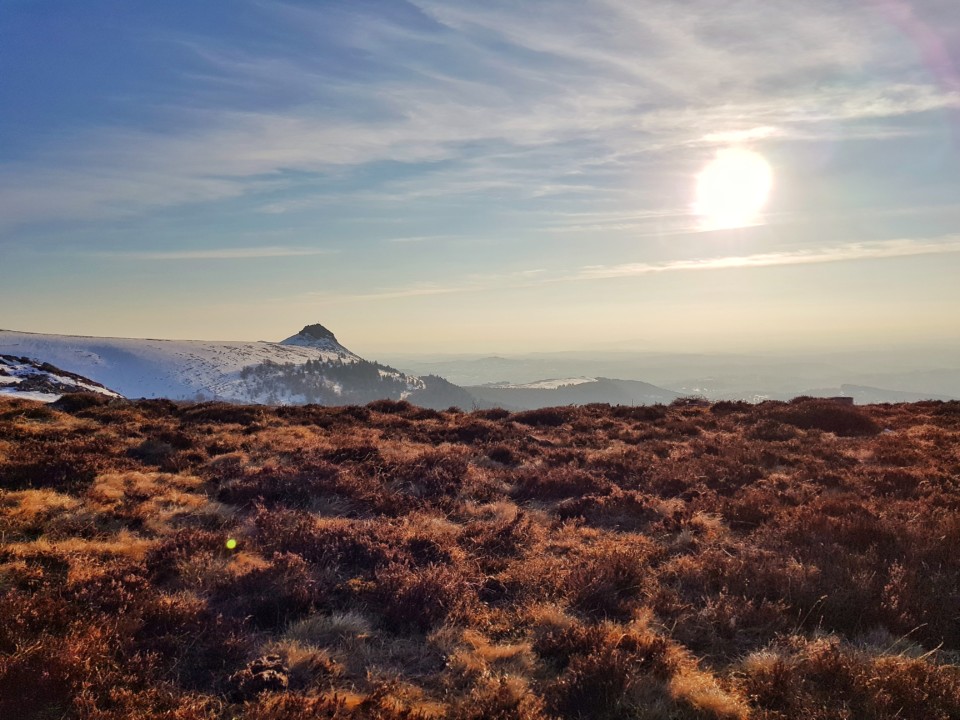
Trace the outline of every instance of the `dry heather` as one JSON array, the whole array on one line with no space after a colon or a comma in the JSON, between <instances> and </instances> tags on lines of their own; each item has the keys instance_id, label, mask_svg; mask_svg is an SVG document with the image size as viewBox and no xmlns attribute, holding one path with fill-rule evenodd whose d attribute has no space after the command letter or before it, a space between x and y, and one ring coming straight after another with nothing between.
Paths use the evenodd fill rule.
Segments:
<instances>
[{"instance_id":1,"label":"dry heather","mask_svg":"<svg viewBox=\"0 0 960 720\"><path fill-rule=\"evenodd\" d=\"M852 408L806 399L788 403L559 408L521 413L430 411L391 401L346 408L268 408L161 402L113 402L77 395L52 408L16 399L0 401L0 718L166 719L449 718L453 720L577 718L695 719L960 718L960 403L940 403Z\"/></svg>"}]
</instances>

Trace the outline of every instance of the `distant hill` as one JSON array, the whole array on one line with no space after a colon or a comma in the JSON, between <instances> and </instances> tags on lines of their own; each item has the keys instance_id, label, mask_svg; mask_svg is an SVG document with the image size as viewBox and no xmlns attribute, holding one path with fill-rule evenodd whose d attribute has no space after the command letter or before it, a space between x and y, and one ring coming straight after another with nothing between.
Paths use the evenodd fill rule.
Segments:
<instances>
[{"instance_id":1,"label":"distant hill","mask_svg":"<svg viewBox=\"0 0 960 720\"><path fill-rule=\"evenodd\" d=\"M805 394L817 397L838 396L852 397L857 404L865 404L917 402L927 400L951 401L955 398L946 395L902 390L893 390L869 386L850 384L843 384L838 388L819 389Z\"/></svg>"},{"instance_id":2,"label":"distant hill","mask_svg":"<svg viewBox=\"0 0 960 720\"><path fill-rule=\"evenodd\" d=\"M537 409L547 407L567 405L582 405L594 403L607 403L613 405L639 405L666 404L681 396L681 394L646 382L605 378L569 378L571 379L546 380L523 384L511 384L503 383L466 387L468 391L478 399L506 409Z\"/></svg>"},{"instance_id":3,"label":"distant hill","mask_svg":"<svg viewBox=\"0 0 960 720\"><path fill-rule=\"evenodd\" d=\"M960 347L947 345L901 349L877 348L863 351L753 354L625 352L566 352L534 353L509 357L487 356L393 356L386 359L411 374L438 374L463 387L510 384L533 384L545 378L613 378L642 381L686 395L697 395L713 400L743 400L756 402L768 399L788 400L799 395L846 395L844 388L856 388L856 403L960 398Z\"/></svg>"}]
</instances>

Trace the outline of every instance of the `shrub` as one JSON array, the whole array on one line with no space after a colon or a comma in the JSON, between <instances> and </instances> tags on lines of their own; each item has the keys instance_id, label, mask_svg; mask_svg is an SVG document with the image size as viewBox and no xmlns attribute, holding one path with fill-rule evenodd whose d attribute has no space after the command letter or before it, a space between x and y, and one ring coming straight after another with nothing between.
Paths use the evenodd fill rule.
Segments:
<instances>
[{"instance_id":1,"label":"shrub","mask_svg":"<svg viewBox=\"0 0 960 720\"><path fill-rule=\"evenodd\" d=\"M77 393L69 393L64 395L50 406L61 411L73 414L97 407L101 407L111 402L111 398L100 393L90 392L81 392Z\"/></svg>"},{"instance_id":2,"label":"shrub","mask_svg":"<svg viewBox=\"0 0 960 720\"><path fill-rule=\"evenodd\" d=\"M585 495L568 499L557 505L555 512L560 519L582 518L588 523L595 526L626 531L637 531L663 519L661 509L654 505L645 494L635 491L626 491L614 486L607 495Z\"/></svg>"},{"instance_id":3,"label":"shrub","mask_svg":"<svg viewBox=\"0 0 960 720\"><path fill-rule=\"evenodd\" d=\"M463 457L445 451L428 451L412 459L393 463L387 468L386 475L388 482L410 492L414 496L430 500L454 496L462 489L467 473L467 463Z\"/></svg>"},{"instance_id":4,"label":"shrub","mask_svg":"<svg viewBox=\"0 0 960 720\"><path fill-rule=\"evenodd\" d=\"M219 402L212 402L208 403L200 403L186 408L182 413L183 422L200 423L237 424L247 427L263 420L265 416L265 410L256 406L249 406L237 405Z\"/></svg>"},{"instance_id":5,"label":"shrub","mask_svg":"<svg viewBox=\"0 0 960 720\"><path fill-rule=\"evenodd\" d=\"M32 488L53 488L62 492L76 493L89 486L110 455L108 442L103 438L66 439L49 442L40 440L22 441L5 462L0 458L0 488L11 490L20 490Z\"/></svg>"},{"instance_id":6,"label":"shrub","mask_svg":"<svg viewBox=\"0 0 960 720\"><path fill-rule=\"evenodd\" d=\"M337 447L323 454L323 458L328 461L335 464L352 463L376 463L380 461L381 457L379 448L373 445L367 444L351 444Z\"/></svg>"},{"instance_id":7,"label":"shrub","mask_svg":"<svg viewBox=\"0 0 960 720\"><path fill-rule=\"evenodd\" d=\"M472 557L476 557L481 566L490 570L502 569L511 559L519 556L537 540L539 534L537 525L521 510L515 512L512 517L501 517L485 521L479 520L468 523L464 528L460 536L460 544L469 551Z\"/></svg>"},{"instance_id":8,"label":"shrub","mask_svg":"<svg viewBox=\"0 0 960 720\"><path fill-rule=\"evenodd\" d=\"M856 437L877 435L882 429L874 420L856 408L834 402L829 400L798 399L789 404L775 409L772 413L773 418L787 424L803 429L816 429L847 437Z\"/></svg>"},{"instance_id":9,"label":"shrub","mask_svg":"<svg viewBox=\"0 0 960 720\"><path fill-rule=\"evenodd\" d=\"M256 702L247 703L243 709L242 720L348 720L358 717L354 710L348 710L343 698L336 695L309 696L288 693L278 694L264 693L257 696Z\"/></svg>"},{"instance_id":10,"label":"shrub","mask_svg":"<svg viewBox=\"0 0 960 720\"><path fill-rule=\"evenodd\" d=\"M750 412L752 408L751 404L744 401L719 401L714 403L710 407L710 412L715 415L724 416L740 413L745 414Z\"/></svg>"},{"instance_id":11,"label":"shrub","mask_svg":"<svg viewBox=\"0 0 960 720\"><path fill-rule=\"evenodd\" d=\"M456 704L449 716L450 720L545 720L543 700L532 693L527 685L516 677L502 677L497 679L486 679L473 689L466 699Z\"/></svg>"},{"instance_id":12,"label":"shrub","mask_svg":"<svg viewBox=\"0 0 960 720\"><path fill-rule=\"evenodd\" d=\"M651 675L661 680L671 677L679 665L675 650L668 641L652 632L640 621L629 626L620 626L609 623L589 626L575 623L540 636L534 646L540 652L559 660L562 673L546 690L547 709L564 717L583 717L614 718L632 715L643 703L638 694ZM661 686L661 695L666 694Z\"/></svg>"},{"instance_id":13,"label":"shrub","mask_svg":"<svg viewBox=\"0 0 960 720\"><path fill-rule=\"evenodd\" d=\"M511 416L511 412L502 408L492 408L488 409L482 409L474 411L470 414L474 417L495 421L503 420Z\"/></svg>"},{"instance_id":14,"label":"shrub","mask_svg":"<svg viewBox=\"0 0 960 720\"><path fill-rule=\"evenodd\" d=\"M170 469L176 469L175 464L176 449L169 443L155 438L149 438L127 452L129 456L146 464L159 466L162 468L170 467Z\"/></svg>"},{"instance_id":15,"label":"shrub","mask_svg":"<svg viewBox=\"0 0 960 720\"><path fill-rule=\"evenodd\" d=\"M609 492L611 488L610 482L598 475L574 468L561 466L544 470L531 468L518 473L514 476L516 481L513 496L520 499L553 500L582 495Z\"/></svg>"},{"instance_id":16,"label":"shrub","mask_svg":"<svg viewBox=\"0 0 960 720\"><path fill-rule=\"evenodd\" d=\"M372 411L386 414L409 415L415 411L415 407L407 401L401 400L382 399L380 400L375 400L366 404L366 408Z\"/></svg>"},{"instance_id":17,"label":"shrub","mask_svg":"<svg viewBox=\"0 0 960 720\"><path fill-rule=\"evenodd\" d=\"M657 404L646 406L629 406L619 405L611 408L610 413L613 417L641 422L652 422L660 420L667 416L668 412L667 407Z\"/></svg>"},{"instance_id":18,"label":"shrub","mask_svg":"<svg viewBox=\"0 0 960 720\"><path fill-rule=\"evenodd\" d=\"M446 620L449 616L462 614L471 603L474 592L464 577L455 569L442 565L433 565L417 570L393 563L377 573L376 580L377 584L376 597L382 609L385 627L393 631L413 628L420 631L425 631Z\"/></svg>"},{"instance_id":19,"label":"shrub","mask_svg":"<svg viewBox=\"0 0 960 720\"><path fill-rule=\"evenodd\" d=\"M504 445L498 445L491 448L487 451L487 457L494 461L503 465L512 466L519 463L519 459L515 452L508 446Z\"/></svg>"},{"instance_id":20,"label":"shrub","mask_svg":"<svg viewBox=\"0 0 960 720\"><path fill-rule=\"evenodd\" d=\"M566 408L556 407L532 410L515 413L511 419L515 422L526 425L537 427L559 427L571 421L578 411L574 408Z\"/></svg>"},{"instance_id":21,"label":"shrub","mask_svg":"<svg viewBox=\"0 0 960 720\"><path fill-rule=\"evenodd\" d=\"M908 717L945 719L960 716L960 670L951 666L935 666L917 659L900 656L875 657L844 644L837 637L824 637L808 640L794 636L782 643L747 657L742 664L744 690L758 707L766 709L760 713L762 718L835 717L827 708L841 705L851 717L887 718Z\"/></svg>"},{"instance_id":22,"label":"shrub","mask_svg":"<svg viewBox=\"0 0 960 720\"><path fill-rule=\"evenodd\" d=\"M567 592L574 607L586 614L597 617L628 617L637 599L647 590L652 579L648 564L650 556L640 548L617 546L608 550L602 548L592 553L575 565L566 581Z\"/></svg>"},{"instance_id":23,"label":"shrub","mask_svg":"<svg viewBox=\"0 0 960 720\"><path fill-rule=\"evenodd\" d=\"M696 408L707 407L711 404L707 399L698 395L696 396L683 396L675 398L670 404L670 408Z\"/></svg>"},{"instance_id":24,"label":"shrub","mask_svg":"<svg viewBox=\"0 0 960 720\"><path fill-rule=\"evenodd\" d=\"M464 422L456 424L443 435L449 441L470 445L480 442L493 442L502 441L506 435L505 429L501 425L486 421L470 418Z\"/></svg>"},{"instance_id":25,"label":"shrub","mask_svg":"<svg viewBox=\"0 0 960 720\"><path fill-rule=\"evenodd\" d=\"M283 505L289 508L308 508L320 498L336 490L340 471L333 463L321 461L310 465L309 469L301 471L295 469L272 466L262 467L251 473L246 473L222 485L216 494L219 501L235 505L248 505L257 501L267 507Z\"/></svg>"},{"instance_id":26,"label":"shrub","mask_svg":"<svg viewBox=\"0 0 960 720\"><path fill-rule=\"evenodd\" d=\"M790 440L796 437L798 433L794 424L788 424L770 419L762 419L747 431L747 437L751 439L765 441L785 441Z\"/></svg>"},{"instance_id":27,"label":"shrub","mask_svg":"<svg viewBox=\"0 0 960 720\"><path fill-rule=\"evenodd\" d=\"M289 622L306 615L323 602L325 588L314 578L310 567L301 556L290 553L275 553L264 566L255 567L238 577L226 576L219 581L213 599L217 607L237 618L248 620L255 628L274 629L286 626Z\"/></svg>"}]
</instances>

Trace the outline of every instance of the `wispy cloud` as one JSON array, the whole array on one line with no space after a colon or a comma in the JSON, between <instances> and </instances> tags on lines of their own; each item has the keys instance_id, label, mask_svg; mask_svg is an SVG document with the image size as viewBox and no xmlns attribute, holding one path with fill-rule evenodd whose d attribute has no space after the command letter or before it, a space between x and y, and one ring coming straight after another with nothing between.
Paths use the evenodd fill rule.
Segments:
<instances>
[{"instance_id":1,"label":"wispy cloud","mask_svg":"<svg viewBox=\"0 0 960 720\"><path fill-rule=\"evenodd\" d=\"M800 249L745 255L671 260L659 263L632 263L586 266L570 272L537 268L500 273L465 275L445 282L419 281L404 285L374 289L368 292L346 293L332 291L310 292L300 297L330 305L375 302L433 296L497 291L578 283L665 273L699 272L818 264L960 253L960 235L923 239L900 239L884 241L851 243L814 249ZM278 302L290 302L290 297L273 299Z\"/></svg>"},{"instance_id":2,"label":"wispy cloud","mask_svg":"<svg viewBox=\"0 0 960 720\"><path fill-rule=\"evenodd\" d=\"M318 248L269 246L261 247L223 248L161 251L152 251L108 252L99 254L111 258L147 261L215 260L259 259L266 258L297 257L328 255L333 254L333 250Z\"/></svg>"},{"instance_id":3,"label":"wispy cloud","mask_svg":"<svg viewBox=\"0 0 960 720\"><path fill-rule=\"evenodd\" d=\"M899 239L886 241L854 243L820 248L724 257L676 260L659 263L628 263L613 265L585 266L575 277L582 280L628 277L671 272L702 271L730 269L812 264L955 253L960 252L960 234L934 240Z\"/></svg>"},{"instance_id":4,"label":"wispy cloud","mask_svg":"<svg viewBox=\"0 0 960 720\"><path fill-rule=\"evenodd\" d=\"M544 231L552 233L581 233L585 232L608 233L641 229L646 231L638 234L634 232L632 236L683 234L701 231L701 224L690 207L669 209L632 212L622 212L618 211L602 212L570 213L562 215L555 214L541 227Z\"/></svg>"},{"instance_id":5,"label":"wispy cloud","mask_svg":"<svg viewBox=\"0 0 960 720\"><path fill-rule=\"evenodd\" d=\"M474 273L456 278L456 282L447 282L417 281L406 285L374 289L369 292L349 293L326 291L305 293L304 297L314 300L321 300L329 304L377 301L455 294L483 292L498 289L537 286L549 278L548 271L542 268L527 269L500 273ZM277 298L285 302L290 298Z\"/></svg>"},{"instance_id":6,"label":"wispy cloud","mask_svg":"<svg viewBox=\"0 0 960 720\"><path fill-rule=\"evenodd\" d=\"M909 42L885 16L859 3L732 2L718 16L709 0L669 3L604 0L511 3L417 0L413 2L434 24L416 24L355 8L338 12L280 3L258 5L264 24L295 37L323 36L345 56L360 50L372 65L348 82L329 69L329 57L294 51L254 54L239 43L190 41L182 46L210 70L183 89L183 106L164 109L177 117L179 129L160 132L134 127L102 127L70 136L26 162L0 166L0 221L8 225L51 219L111 217L159 208L273 192L259 207L267 214L316 205L316 200L275 196L278 189L301 187L288 173L323 174L388 162L407 164L448 163L443 177L428 172L407 181L401 196L422 199L440 195L510 192L530 198L564 196L587 197L633 180L631 157L668 150L679 164L700 144L846 137L852 126L869 120L900 121L915 115L960 106L958 90L919 75ZM518 147L534 153L520 162L496 151ZM873 128L871 137L896 137L902 127ZM343 193L339 201L361 200L368 187ZM274 87L297 102L270 103Z\"/></svg>"}]
</instances>

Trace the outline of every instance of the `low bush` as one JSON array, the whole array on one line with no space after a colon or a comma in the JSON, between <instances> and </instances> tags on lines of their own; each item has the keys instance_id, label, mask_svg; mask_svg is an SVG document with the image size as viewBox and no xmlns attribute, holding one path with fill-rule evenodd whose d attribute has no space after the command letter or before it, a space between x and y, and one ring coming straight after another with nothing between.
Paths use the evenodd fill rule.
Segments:
<instances>
[{"instance_id":1,"label":"low bush","mask_svg":"<svg viewBox=\"0 0 960 720\"><path fill-rule=\"evenodd\" d=\"M629 617L636 606L638 599L651 590L653 577L650 571L651 547L645 547L639 540L632 546L599 547L591 550L589 554L574 565L565 581L566 590L572 606L584 614L598 618L611 617L623 619Z\"/></svg>"},{"instance_id":2,"label":"low bush","mask_svg":"<svg viewBox=\"0 0 960 720\"><path fill-rule=\"evenodd\" d=\"M109 397L100 393L90 392L82 392L78 393L69 393L64 395L50 406L56 409L68 413L76 413L106 405L112 401Z\"/></svg>"},{"instance_id":3,"label":"low bush","mask_svg":"<svg viewBox=\"0 0 960 720\"><path fill-rule=\"evenodd\" d=\"M558 427L573 420L579 411L575 408L542 408L544 409L531 410L520 412L513 414L511 418L514 422L525 425L537 427Z\"/></svg>"},{"instance_id":4,"label":"low bush","mask_svg":"<svg viewBox=\"0 0 960 720\"><path fill-rule=\"evenodd\" d=\"M430 565L424 568L416 569L394 563L377 572L375 597L381 609L385 626L393 631L407 629L426 631L450 618L462 616L475 601L475 593L464 575L457 570L445 565Z\"/></svg>"},{"instance_id":5,"label":"low bush","mask_svg":"<svg viewBox=\"0 0 960 720\"><path fill-rule=\"evenodd\" d=\"M251 472L241 470L242 474L221 484L217 492L217 499L230 505L245 506L258 502L268 507L281 505L294 508L308 508L320 498L337 491L340 471L336 465L323 461L309 465L309 469L288 468L268 465ZM236 471L227 475L237 475Z\"/></svg>"},{"instance_id":6,"label":"low bush","mask_svg":"<svg viewBox=\"0 0 960 720\"><path fill-rule=\"evenodd\" d=\"M829 400L804 399L775 409L771 412L772 419L803 429L816 429L846 437L856 437L877 435L882 429L878 423L858 409Z\"/></svg>"},{"instance_id":7,"label":"low bush","mask_svg":"<svg viewBox=\"0 0 960 720\"><path fill-rule=\"evenodd\" d=\"M255 406L247 406L216 402L202 403L186 407L183 411L181 416L184 422L195 423L236 424L247 427L262 420L267 411Z\"/></svg>"},{"instance_id":8,"label":"low bush","mask_svg":"<svg viewBox=\"0 0 960 720\"><path fill-rule=\"evenodd\" d=\"M515 488L512 493L514 497L523 500L537 499L542 500L553 500L583 495L602 494L611 490L611 483L602 476L567 466L546 469L538 468L528 468L518 472L511 477L515 482Z\"/></svg>"}]
</instances>

